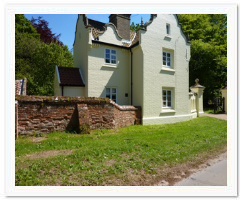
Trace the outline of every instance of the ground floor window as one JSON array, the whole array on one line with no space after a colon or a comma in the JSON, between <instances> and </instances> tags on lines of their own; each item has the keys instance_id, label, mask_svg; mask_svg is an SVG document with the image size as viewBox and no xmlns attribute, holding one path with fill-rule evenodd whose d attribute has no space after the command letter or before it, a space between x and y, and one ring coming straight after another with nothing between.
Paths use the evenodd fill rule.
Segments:
<instances>
[{"instance_id":1,"label":"ground floor window","mask_svg":"<svg viewBox=\"0 0 240 200\"><path fill-rule=\"evenodd\" d=\"M117 103L117 88L113 87L107 87L106 90L106 97L110 98L111 99L116 103Z\"/></svg>"},{"instance_id":2,"label":"ground floor window","mask_svg":"<svg viewBox=\"0 0 240 200\"><path fill-rule=\"evenodd\" d=\"M163 108L172 108L172 90L170 89L163 89L163 96L162 94L163 100Z\"/></svg>"}]
</instances>

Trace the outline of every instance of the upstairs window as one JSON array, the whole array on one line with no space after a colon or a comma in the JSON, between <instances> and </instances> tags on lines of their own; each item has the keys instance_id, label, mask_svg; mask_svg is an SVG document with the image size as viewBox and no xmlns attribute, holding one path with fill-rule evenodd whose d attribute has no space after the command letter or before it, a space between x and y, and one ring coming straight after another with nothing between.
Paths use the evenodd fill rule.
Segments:
<instances>
[{"instance_id":1,"label":"upstairs window","mask_svg":"<svg viewBox=\"0 0 240 200\"><path fill-rule=\"evenodd\" d=\"M113 87L107 87L106 90L106 98L107 96L110 100L111 98L116 104L117 102L117 89Z\"/></svg>"},{"instance_id":2,"label":"upstairs window","mask_svg":"<svg viewBox=\"0 0 240 200\"><path fill-rule=\"evenodd\" d=\"M116 65L116 50L109 49L105 49L105 63L107 64L111 64Z\"/></svg>"},{"instance_id":3,"label":"upstairs window","mask_svg":"<svg viewBox=\"0 0 240 200\"><path fill-rule=\"evenodd\" d=\"M165 51L163 51L163 66L166 67L171 67L172 66L171 63L171 52Z\"/></svg>"},{"instance_id":4,"label":"upstairs window","mask_svg":"<svg viewBox=\"0 0 240 200\"><path fill-rule=\"evenodd\" d=\"M166 34L169 35L170 35L170 24L166 24Z\"/></svg>"}]
</instances>

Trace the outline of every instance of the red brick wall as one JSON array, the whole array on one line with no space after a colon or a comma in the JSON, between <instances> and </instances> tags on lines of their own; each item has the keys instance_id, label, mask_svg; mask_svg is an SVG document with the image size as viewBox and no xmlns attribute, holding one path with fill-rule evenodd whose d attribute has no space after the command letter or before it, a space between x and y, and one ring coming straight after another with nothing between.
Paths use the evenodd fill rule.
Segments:
<instances>
[{"instance_id":1,"label":"red brick wall","mask_svg":"<svg viewBox=\"0 0 240 200\"><path fill-rule=\"evenodd\" d=\"M89 115L89 124L91 129L106 128L115 128L114 112L113 110L114 106L111 104L90 104L88 105Z\"/></svg>"},{"instance_id":2,"label":"red brick wall","mask_svg":"<svg viewBox=\"0 0 240 200\"><path fill-rule=\"evenodd\" d=\"M15 104L15 138L18 138L18 105L16 101Z\"/></svg>"},{"instance_id":3,"label":"red brick wall","mask_svg":"<svg viewBox=\"0 0 240 200\"><path fill-rule=\"evenodd\" d=\"M119 106L112 101L106 98L94 98L72 97L48 97L26 96L17 96L16 99L18 101L15 122L17 129L14 131L20 134L34 135L33 133L59 131L79 131L79 126L85 124L89 125L90 129L107 128L115 128L137 124L141 124L141 109L131 106Z\"/></svg>"}]
</instances>

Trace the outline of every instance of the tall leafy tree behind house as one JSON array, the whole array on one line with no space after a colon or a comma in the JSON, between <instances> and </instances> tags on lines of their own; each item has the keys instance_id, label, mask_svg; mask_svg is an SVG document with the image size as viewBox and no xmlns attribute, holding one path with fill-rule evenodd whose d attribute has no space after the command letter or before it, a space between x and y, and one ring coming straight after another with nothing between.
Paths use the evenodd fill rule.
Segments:
<instances>
[{"instance_id":1,"label":"tall leafy tree behind house","mask_svg":"<svg viewBox=\"0 0 240 200\"><path fill-rule=\"evenodd\" d=\"M37 31L40 35L40 38L44 43L49 44L53 42L60 43L58 44L63 45L59 38L60 38L61 34L56 35L56 33L52 33L51 28L49 28L49 23L40 16L36 19L32 17L31 22L33 26Z\"/></svg>"},{"instance_id":2,"label":"tall leafy tree behind house","mask_svg":"<svg viewBox=\"0 0 240 200\"><path fill-rule=\"evenodd\" d=\"M46 43L41 40L40 35L29 20L23 15L15 15L15 79L21 79L25 77L28 79L27 88L27 95L54 95L54 83L53 85L55 69L56 65L64 66L69 67L73 67L73 57L67 46L62 45L58 42L53 41Z\"/></svg>"},{"instance_id":3,"label":"tall leafy tree behind house","mask_svg":"<svg viewBox=\"0 0 240 200\"><path fill-rule=\"evenodd\" d=\"M222 14L179 14L179 20L185 33L188 33L191 39L191 59L189 65L189 82L193 86L195 78L199 78L202 85L206 86L204 93L204 104L207 105L208 101L212 99L220 94L220 88L223 87L226 82L227 78L227 16Z\"/></svg>"},{"instance_id":4,"label":"tall leafy tree behind house","mask_svg":"<svg viewBox=\"0 0 240 200\"><path fill-rule=\"evenodd\" d=\"M30 21L26 19L26 17L22 14L16 14L15 17L15 32L16 34L21 33L27 35L28 35L35 38L39 38L39 34L38 34L36 29L33 27Z\"/></svg>"},{"instance_id":5,"label":"tall leafy tree behind house","mask_svg":"<svg viewBox=\"0 0 240 200\"><path fill-rule=\"evenodd\" d=\"M133 21L132 24L130 26L130 30L137 32L139 29L140 31L141 26L140 28L140 24L137 23L136 25Z\"/></svg>"}]
</instances>

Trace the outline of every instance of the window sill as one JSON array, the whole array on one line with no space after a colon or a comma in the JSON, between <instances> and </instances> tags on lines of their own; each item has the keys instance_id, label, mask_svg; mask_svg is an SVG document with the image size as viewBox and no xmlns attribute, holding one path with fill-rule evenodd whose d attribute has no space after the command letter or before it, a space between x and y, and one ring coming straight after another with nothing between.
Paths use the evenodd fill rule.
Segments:
<instances>
[{"instance_id":1,"label":"window sill","mask_svg":"<svg viewBox=\"0 0 240 200\"><path fill-rule=\"evenodd\" d=\"M173 68L167 67L162 66L162 70L164 71L168 71L175 72L175 70Z\"/></svg>"},{"instance_id":2,"label":"window sill","mask_svg":"<svg viewBox=\"0 0 240 200\"><path fill-rule=\"evenodd\" d=\"M115 68L119 68L118 67L117 65L105 64L101 66L104 67Z\"/></svg>"},{"instance_id":3,"label":"window sill","mask_svg":"<svg viewBox=\"0 0 240 200\"><path fill-rule=\"evenodd\" d=\"M166 38L172 39L173 38L169 35L165 35Z\"/></svg>"},{"instance_id":4,"label":"window sill","mask_svg":"<svg viewBox=\"0 0 240 200\"><path fill-rule=\"evenodd\" d=\"M162 113L175 113L176 111L172 109L162 108L161 114Z\"/></svg>"}]
</instances>

